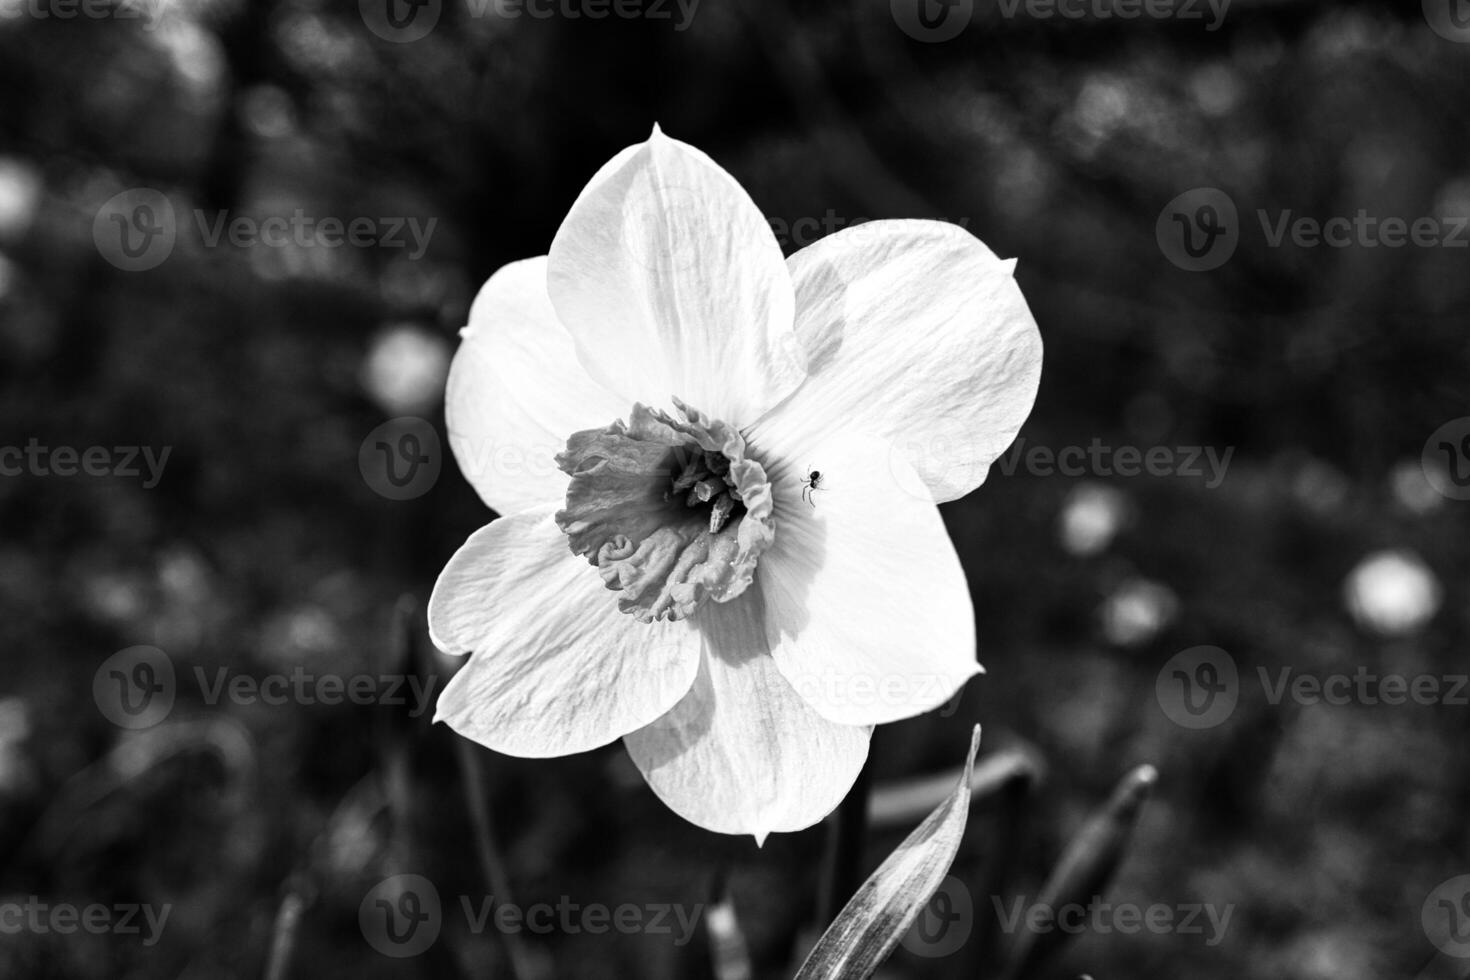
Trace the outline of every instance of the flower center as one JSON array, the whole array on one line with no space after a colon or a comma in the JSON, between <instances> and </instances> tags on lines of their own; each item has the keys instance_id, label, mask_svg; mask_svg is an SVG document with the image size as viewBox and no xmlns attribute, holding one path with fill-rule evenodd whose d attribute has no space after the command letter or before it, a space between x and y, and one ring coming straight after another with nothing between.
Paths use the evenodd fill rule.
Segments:
<instances>
[{"instance_id":1,"label":"flower center","mask_svg":"<svg viewBox=\"0 0 1470 980\"><path fill-rule=\"evenodd\" d=\"M587 557L609 589L623 592L617 607L642 622L686 619L708 598L723 603L743 593L752 581L758 557L774 538L772 490L762 465L746 456L745 440L733 426L709 417L675 399L682 419L636 403L626 424L621 419L602 429L583 430L571 435L555 462L570 477L565 506L555 517L574 554Z\"/></svg>"}]
</instances>

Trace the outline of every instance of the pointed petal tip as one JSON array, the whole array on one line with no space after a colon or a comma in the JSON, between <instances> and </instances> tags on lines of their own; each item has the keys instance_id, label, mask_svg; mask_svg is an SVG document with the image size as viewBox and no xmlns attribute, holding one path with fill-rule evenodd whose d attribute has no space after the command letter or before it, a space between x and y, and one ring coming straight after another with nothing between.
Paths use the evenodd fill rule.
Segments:
<instances>
[{"instance_id":1,"label":"pointed petal tip","mask_svg":"<svg viewBox=\"0 0 1470 980\"><path fill-rule=\"evenodd\" d=\"M978 723L973 726L963 781L965 785L969 784L982 734L982 726Z\"/></svg>"},{"instance_id":2,"label":"pointed petal tip","mask_svg":"<svg viewBox=\"0 0 1470 980\"><path fill-rule=\"evenodd\" d=\"M655 122L648 137L642 145L642 152L660 154L680 147L680 142L667 134L657 122Z\"/></svg>"}]
</instances>

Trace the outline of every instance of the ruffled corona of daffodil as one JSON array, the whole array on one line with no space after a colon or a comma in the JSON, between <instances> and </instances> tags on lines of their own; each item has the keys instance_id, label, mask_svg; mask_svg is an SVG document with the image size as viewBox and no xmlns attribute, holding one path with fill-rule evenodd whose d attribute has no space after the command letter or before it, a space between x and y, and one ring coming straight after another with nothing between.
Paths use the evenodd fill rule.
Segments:
<instances>
[{"instance_id":1,"label":"ruffled corona of daffodil","mask_svg":"<svg viewBox=\"0 0 1470 980\"><path fill-rule=\"evenodd\" d=\"M1030 411L1040 375L1041 339L1007 262L956 225L922 220L873 221L831 234L786 260L756 206L736 181L703 153L656 130L646 142L624 149L596 174L572 206L547 254L496 271L477 296L447 383L447 426L457 459L485 502L502 516L472 535L442 571L429 606L431 635L444 652L471 655L440 697L436 717L480 744L511 755L543 758L581 752L621 739L650 786L676 813L711 831L756 835L807 828L836 808L866 759L871 727L938 707L977 672L973 610L965 576L935 505L974 490Z\"/></svg>"}]
</instances>

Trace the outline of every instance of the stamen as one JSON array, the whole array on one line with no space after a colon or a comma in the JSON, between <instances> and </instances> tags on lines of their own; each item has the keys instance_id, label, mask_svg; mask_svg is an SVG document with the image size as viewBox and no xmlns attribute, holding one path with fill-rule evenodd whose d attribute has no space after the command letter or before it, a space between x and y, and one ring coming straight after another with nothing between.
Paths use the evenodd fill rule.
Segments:
<instances>
[{"instance_id":1,"label":"stamen","mask_svg":"<svg viewBox=\"0 0 1470 980\"><path fill-rule=\"evenodd\" d=\"M710 533L715 534L720 531L728 520L735 506L735 501L732 495L726 494L716 499L711 509L709 529Z\"/></svg>"},{"instance_id":2,"label":"stamen","mask_svg":"<svg viewBox=\"0 0 1470 980\"><path fill-rule=\"evenodd\" d=\"M732 425L709 419L676 399L682 420L638 403L625 423L619 420L606 428L574 432L556 463L570 477L565 508L555 516L574 554L586 556L609 589L621 591L618 607L641 621L684 619L708 599L728 602L749 588L759 556L774 538L773 499L764 468L745 456L745 440Z\"/></svg>"}]
</instances>

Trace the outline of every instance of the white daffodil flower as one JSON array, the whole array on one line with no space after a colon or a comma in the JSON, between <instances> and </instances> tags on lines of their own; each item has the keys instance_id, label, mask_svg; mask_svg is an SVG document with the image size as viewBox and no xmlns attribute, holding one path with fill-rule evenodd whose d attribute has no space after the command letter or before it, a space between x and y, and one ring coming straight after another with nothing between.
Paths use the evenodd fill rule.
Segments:
<instances>
[{"instance_id":1,"label":"white daffodil flower","mask_svg":"<svg viewBox=\"0 0 1470 980\"><path fill-rule=\"evenodd\" d=\"M711 831L765 835L810 827L839 805L865 761L872 727L938 707L979 671L969 587L936 505L974 490L1030 412L1039 380L1042 342L1008 263L958 226L929 220L874 221L836 232L785 260L769 227L740 184L703 153L656 130L646 142L624 149L592 178L561 225L548 254L499 269L478 294L447 382L447 422L452 450L484 501L503 516L473 534L440 575L429 608L431 635L443 651L472 655L442 693L435 718L488 748L526 758L580 753L621 738L652 789L681 816Z\"/></svg>"}]
</instances>

